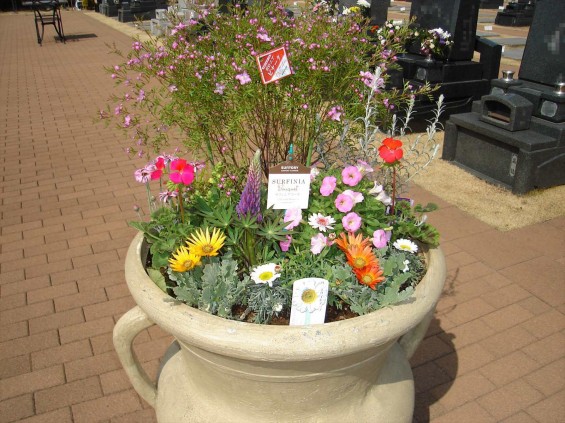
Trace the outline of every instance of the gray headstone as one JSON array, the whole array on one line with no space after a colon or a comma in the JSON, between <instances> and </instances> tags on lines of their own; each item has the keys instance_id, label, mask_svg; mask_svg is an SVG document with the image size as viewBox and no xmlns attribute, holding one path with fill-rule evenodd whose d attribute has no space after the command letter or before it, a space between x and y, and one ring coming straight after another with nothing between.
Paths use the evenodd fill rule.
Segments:
<instances>
[{"instance_id":1,"label":"gray headstone","mask_svg":"<svg viewBox=\"0 0 565 423\"><path fill-rule=\"evenodd\" d=\"M565 0L537 0L535 8L534 17L529 32L519 72L519 78L526 80L553 86L556 82L565 81Z\"/></svg>"},{"instance_id":2,"label":"gray headstone","mask_svg":"<svg viewBox=\"0 0 565 423\"><path fill-rule=\"evenodd\" d=\"M412 2L410 18L416 17L416 23L426 29L442 28L452 34L452 39L454 43L449 55L449 59L454 60L471 60L474 52L475 40L479 8L479 0L413 0Z\"/></svg>"}]
</instances>

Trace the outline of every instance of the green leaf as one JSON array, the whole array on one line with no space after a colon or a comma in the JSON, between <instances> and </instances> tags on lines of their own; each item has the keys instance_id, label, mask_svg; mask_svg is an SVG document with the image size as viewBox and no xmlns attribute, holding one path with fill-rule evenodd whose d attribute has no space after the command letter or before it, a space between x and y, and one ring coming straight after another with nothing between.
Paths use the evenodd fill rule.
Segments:
<instances>
[{"instance_id":1,"label":"green leaf","mask_svg":"<svg viewBox=\"0 0 565 423\"><path fill-rule=\"evenodd\" d=\"M147 272L152 281L164 292L166 292L167 288L164 275L162 274L160 270L152 268L147 268Z\"/></svg>"}]
</instances>

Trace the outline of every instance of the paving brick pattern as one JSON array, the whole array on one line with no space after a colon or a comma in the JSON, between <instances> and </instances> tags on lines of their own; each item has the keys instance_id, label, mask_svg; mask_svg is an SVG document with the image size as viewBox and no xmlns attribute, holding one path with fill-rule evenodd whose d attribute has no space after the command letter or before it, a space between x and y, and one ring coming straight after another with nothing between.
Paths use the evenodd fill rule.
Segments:
<instances>
[{"instance_id":1,"label":"paving brick pattern","mask_svg":"<svg viewBox=\"0 0 565 423\"><path fill-rule=\"evenodd\" d=\"M71 39L66 44L56 43L48 26L43 47L37 46L30 12L0 14L0 422L112 422L155 422L153 410L133 391L112 347L111 333L116 320L134 304L123 280L123 256L134 232L126 222L136 218L131 205L143 201L144 191L133 181L132 172L136 164L123 153L122 133L93 123L99 107L103 105L113 85L102 67L113 64L106 42L126 51L132 39L85 13L65 10L63 16L66 34L96 34L96 37ZM447 285L428 334L412 361L417 393L415 422L565 422L565 348L564 333L565 217L510 232L499 232L415 186L414 193L421 201L435 200L442 208L430 218L441 230L448 267ZM156 374L161 356L172 339L153 326L136 339L136 352L150 374Z\"/></svg>"}]
</instances>

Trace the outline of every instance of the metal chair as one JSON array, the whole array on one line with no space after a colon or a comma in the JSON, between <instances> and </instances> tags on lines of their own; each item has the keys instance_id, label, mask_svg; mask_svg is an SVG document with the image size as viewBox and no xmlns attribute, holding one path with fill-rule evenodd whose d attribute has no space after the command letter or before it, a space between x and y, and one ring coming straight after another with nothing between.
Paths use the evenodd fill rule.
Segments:
<instances>
[{"instance_id":1,"label":"metal chair","mask_svg":"<svg viewBox=\"0 0 565 423\"><path fill-rule=\"evenodd\" d=\"M32 3L32 7L34 12L35 22L38 44L42 45L44 34L44 27L47 25L53 25L60 39L66 44L66 40L64 34L60 9L61 5L57 0L46 1L34 0Z\"/></svg>"}]
</instances>

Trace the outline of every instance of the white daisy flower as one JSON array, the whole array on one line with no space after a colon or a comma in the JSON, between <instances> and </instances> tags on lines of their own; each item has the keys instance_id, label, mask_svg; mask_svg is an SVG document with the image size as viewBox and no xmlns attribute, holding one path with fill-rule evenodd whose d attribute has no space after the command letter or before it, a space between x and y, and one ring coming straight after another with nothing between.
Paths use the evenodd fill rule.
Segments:
<instances>
[{"instance_id":1,"label":"white daisy flower","mask_svg":"<svg viewBox=\"0 0 565 423\"><path fill-rule=\"evenodd\" d=\"M358 0L357 3L357 5L368 8L370 8L371 4L365 0Z\"/></svg>"},{"instance_id":2,"label":"white daisy flower","mask_svg":"<svg viewBox=\"0 0 565 423\"><path fill-rule=\"evenodd\" d=\"M413 242L407 239L399 239L393 243L393 245L396 249L412 253L417 253L418 249L417 245Z\"/></svg>"},{"instance_id":3,"label":"white daisy flower","mask_svg":"<svg viewBox=\"0 0 565 423\"><path fill-rule=\"evenodd\" d=\"M320 231L325 232L329 229L330 230L335 228L332 225L336 222L334 218L330 216L324 216L320 213L314 213L309 217L308 221L310 225L315 229L319 229Z\"/></svg>"},{"instance_id":4,"label":"white daisy flower","mask_svg":"<svg viewBox=\"0 0 565 423\"><path fill-rule=\"evenodd\" d=\"M277 273L278 265L274 263L270 263L258 266L257 266L251 274L250 276L253 281L257 284L262 284L267 283L271 287L274 280L275 280L281 276L280 273Z\"/></svg>"}]
</instances>

